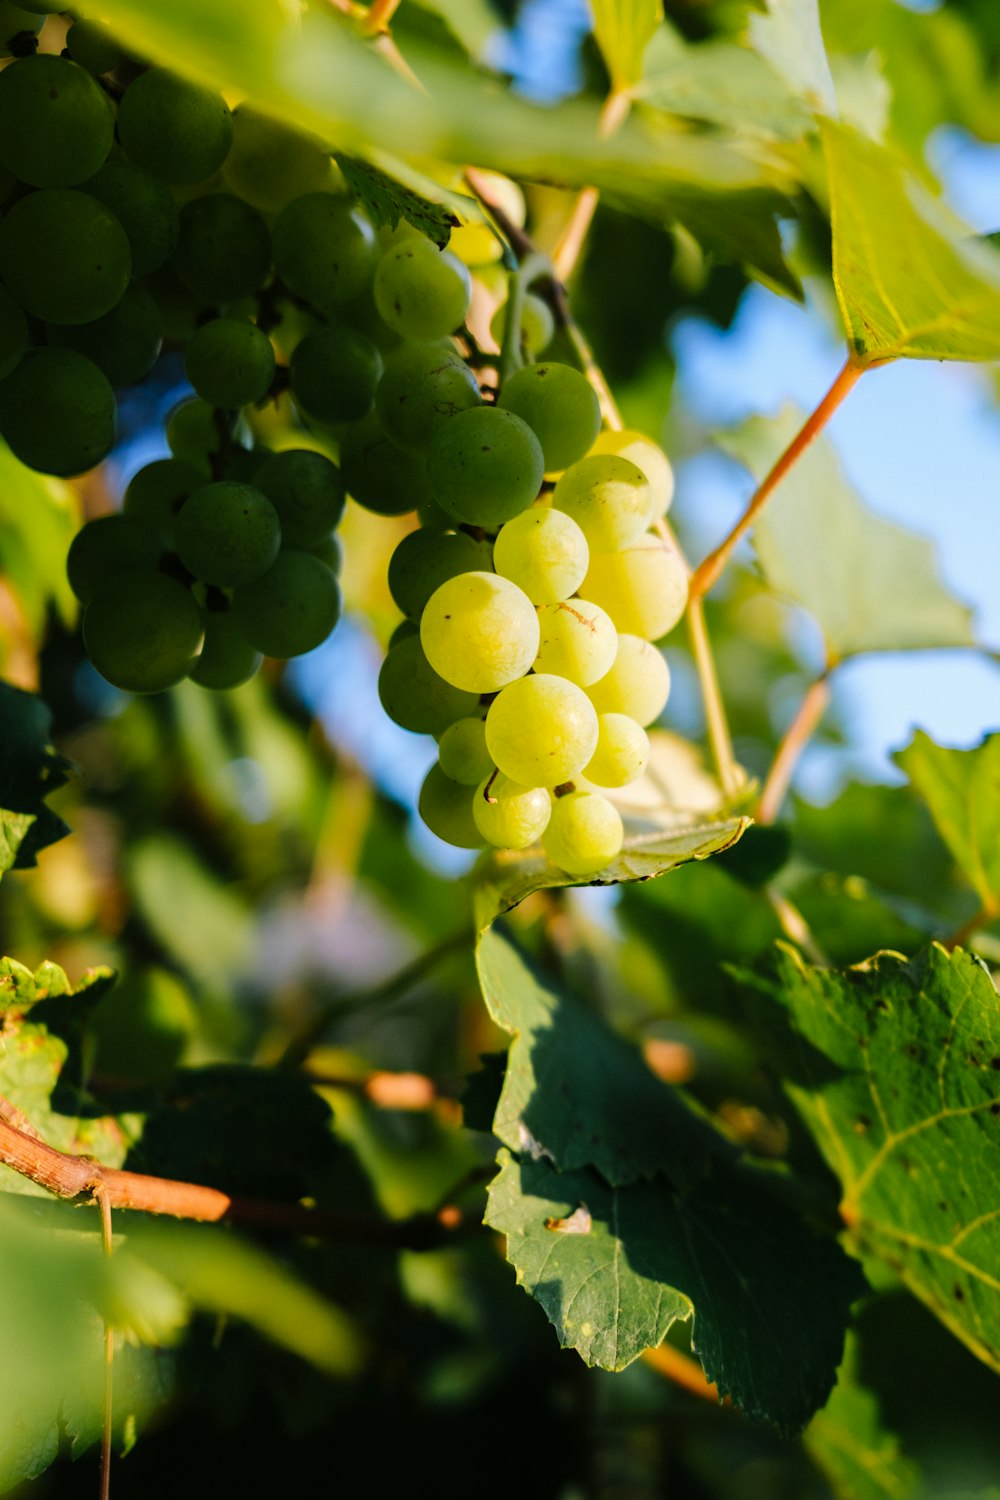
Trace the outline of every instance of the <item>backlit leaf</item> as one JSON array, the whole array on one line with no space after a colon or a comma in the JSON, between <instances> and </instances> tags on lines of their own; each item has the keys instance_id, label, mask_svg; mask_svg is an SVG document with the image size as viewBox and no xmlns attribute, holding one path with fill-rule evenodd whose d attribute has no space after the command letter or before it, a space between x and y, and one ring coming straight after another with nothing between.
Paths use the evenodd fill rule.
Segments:
<instances>
[{"instance_id":1,"label":"backlit leaf","mask_svg":"<svg viewBox=\"0 0 1000 1500\"><path fill-rule=\"evenodd\" d=\"M917 731L909 746L893 756L931 812L939 832L987 911L1000 911L1000 734L987 736L976 749L961 750L939 746L924 732Z\"/></svg>"},{"instance_id":2,"label":"backlit leaf","mask_svg":"<svg viewBox=\"0 0 1000 1500\"><path fill-rule=\"evenodd\" d=\"M627 89L641 77L645 51L663 15L662 0L591 0L594 25L594 35L608 69L614 89Z\"/></svg>"}]
</instances>

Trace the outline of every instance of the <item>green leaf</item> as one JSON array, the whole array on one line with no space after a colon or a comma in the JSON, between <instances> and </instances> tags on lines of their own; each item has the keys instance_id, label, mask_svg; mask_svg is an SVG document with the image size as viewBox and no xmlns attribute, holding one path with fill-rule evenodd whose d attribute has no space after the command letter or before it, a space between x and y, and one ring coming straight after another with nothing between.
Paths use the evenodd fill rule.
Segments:
<instances>
[{"instance_id":1,"label":"green leaf","mask_svg":"<svg viewBox=\"0 0 1000 1500\"><path fill-rule=\"evenodd\" d=\"M887 952L845 971L809 968L794 951L782 945L762 971L740 973L755 1022L763 1029L774 1066L785 1069L786 1089L843 1189L842 1214L860 1248L881 1258L981 1360L1000 1372L1000 1211L996 1206L996 1184L1000 1175L1000 1007L990 973L971 955L933 945L911 961Z\"/></svg>"},{"instance_id":2,"label":"green leaf","mask_svg":"<svg viewBox=\"0 0 1000 1500\"><path fill-rule=\"evenodd\" d=\"M805 1447L827 1476L838 1500L907 1500L916 1487L919 1477L915 1465L902 1453L898 1437L883 1426L877 1397L860 1380L858 1347L853 1335L849 1335L844 1362L838 1374L837 1384L827 1406L815 1416L804 1437Z\"/></svg>"},{"instance_id":3,"label":"green leaf","mask_svg":"<svg viewBox=\"0 0 1000 1500\"><path fill-rule=\"evenodd\" d=\"M1000 912L1000 734L986 736L979 747L965 751L938 746L924 731L917 731L909 745L893 757L931 812L939 832L971 885L975 888L985 912Z\"/></svg>"},{"instance_id":4,"label":"green leaf","mask_svg":"<svg viewBox=\"0 0 1000 1500\"><path fill-rule=\"evenodd\" d=\"M819 113L837 116L837 102L822 35L817 0L766 0L767 15L751 14L748 31L750 43L775 71L811 108Z\"/></svg>"},{"instance_id":5,"label":"green leaf","mask_svg":"<svg viewBox=\"0 0 1000 1500\"><path fill-rule=\"evenodd\" d=\"M824 636L830 664L865 651L974 646L970 610L954 598L939 579L934 545L882 518L865 506L844 478L832 448L823 438L812 442L770 500L754 530L754 548L768 584L813 614ZM802 425L801 414L787 407L777 420L753 419L737 432L724 435L721 443L761 478Z\"/></svg>"},{"instance_id":6,"label":"green leaf","mask_svg":"<svg viewBox=\"0 0 1000 1500\"><path fill-rule=\"evenodd\" d=\"M459 217L443 205L430 200L369 163L340 153L337 162L350 187L362 202L377 228L386 225L395 230L402 217L441 248L447 245L451 231L460 221ZM473 217L479 211L471 198L466 204Z\"/></svg>"},{"instance_id":7,"label":"green leaf","mask_svg":"<svg viewBox=\"0 0 1000 1500\"><path fill-rule=\"evenodd\" d=\"M635 90L636 97L648 106L732 130L745 130L788 141L800 141L813 126L811 111L761 55L736 42L715 39L691 45L666 26L660 29L647 51L644 77Z\"/></svg>"},{"instance_id":8,"label":"green leaf","mask_svg":"<svg viewBox=\"0 0 1000 1500\"><path fill-rule=\"evenodd\" d=\"M78 606L66 578L65 563L67 551L79 524L79 500L75 491L61 480L35 472L21 463L0 439L0 567L18 599L35 636L41 633L49 605L54 606L65 625L72 624Z\"/></svg>"},{"instance_id":9,"label":"green leaf","mask_svg":"<svg viewBox=\"0 0 1000 1500\"><path fill-rule=\"evenodd\" d=\"M662 0L591 0L595 38L610 76L613 90L627 90L641 78L645 51L663 17Z\"/></svg>"},{"instance_id":10,"label":"green leaf","mask_svg":"<svg viewBox=\"0 0 1000 1500\"><path fill-rule=\"evenodd\" d=\"M822 130L829 183L833 236L833 270L840 308L855 356L865 364L896 358L991 360L1000 359L1000 255L989 245L979 241L927 191L894 155L853 131L824 122Z\"/></svg>"},{"instance_id":11,"label":"green leaf","mask_svg":"<svg viewBox=\"0 0 1000 1500\"><path fill-rule=\"evenodd\" d=\"M0 721L4 725L0 741L0 874L12 868L26 868L34 865L39 851L69 833L68 826L45 805L44 799L67 781L70 763L55 751L48 738L52 715L42 699L0 681Z\"/></svg>"}]
</instances>

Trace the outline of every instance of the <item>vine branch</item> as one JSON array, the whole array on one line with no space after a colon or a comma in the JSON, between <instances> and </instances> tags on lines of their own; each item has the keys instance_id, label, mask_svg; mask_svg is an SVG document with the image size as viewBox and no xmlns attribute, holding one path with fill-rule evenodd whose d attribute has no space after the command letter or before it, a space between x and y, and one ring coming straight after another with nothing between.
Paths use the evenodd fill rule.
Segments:
<instances>
[{"instance_id":1,"label":"vine branch","mask_svg":"<svg viewBox=\"0 0 1000 1500\"><path fill-rule=\"evenodd\" d=\"M793 772L806 745L819 726L829 704L831 695L828 675L825 671L822 676L810 685L779 746L766 777L757 806L756 819L763 824L774 824L788 790Z\"/></svg>"}]
</instances>

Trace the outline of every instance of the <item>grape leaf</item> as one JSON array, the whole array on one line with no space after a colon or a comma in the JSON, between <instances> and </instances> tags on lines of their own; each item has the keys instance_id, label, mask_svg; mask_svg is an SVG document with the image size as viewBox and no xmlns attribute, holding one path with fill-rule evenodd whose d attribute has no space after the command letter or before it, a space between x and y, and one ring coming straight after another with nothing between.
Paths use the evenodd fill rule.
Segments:
<instances>
[{"instance_id":1,"label":"grape leaf","mask_svg":"<svg viewBox=\"0 0 1000 1500\"><path fill-rule=\"evenodd\" d=\"M635 90L637 100L661 110L730 129L749 130L782 140L799 141L813 126L812 113L761 55L735 42L716 39L690 45L665 25L658 31L646 53L644 77Z\"/></svg>"},{"instance_id":2,"label":"grape leaf","mask_svg":"<svg viewBox=\"0 0 1000 1500\"><path fill-rule=\"evenodd\" d=\"M447 245L451 231L461 219L445 205L430 200L369 163L340 153L337 158L338 164L350 187L360 199L377 227L387 225L394 230L402 217L442 249ZM471 198L467 203L466 217L477 215L477 207Z\"/></svg>"},{"instance_id":3,"label":"grape leaf","mask_svg":"<svg viewBox=\"0 0 1000 1500\"><path fill-rule=\"evenodd\" d=\"M594 36L608 70L614 91L629 89L642 75L643 56L663 16L662 0L591 0Z\"/></svg>"},{"instance_id":4,"label":"grape leaf","mask_svg":"<svg viewBox=\"0 0 1000 1500\"><path fill-rule=\"evenodd\" d=\"M910 745L893 756L931 812L940 834L966 877L977 892L985 912L1000 912L1000 734L986 736L979 747L966 751L939 746L922 731L917 731Z\"/></svg>"},{"instance_id":5,"label":"grape leaf","mask_svg":"<svg viewBox=\"0 0 1000 1500\"><path fill-rule=\"evenodd\" d=\"M774 70L812 109L836 117L837 104L833 81L823 41L817 0L766 0L766 15L750 14L748 31L749 41L759 55L766 59Z\"/></svg>"},{"instance_id":6,"label":"grape leaf","mask_svg":"<svg viewBox=\"0 0 1000 1500\"><path fill-rule=\"evenodd\" d=\"M44 799L67 781L70 763L55 751L48 738L52 715L42 700L5 682L0 682L0 720L3 724L3 734L0 740L0 874L12 868L26 868L34 865L39 851L69 833L67 825L45 805Z\"/></svg>"},{"instance_id":7,"label":"grape leaf","mask_svg":"<svg viewBox=\"0 0 1000 1500\"><path fill-rule=\"evenodd\" d=\"M1000 255L950 215L890 152L848 129L824 122L822 132L829 184L833 237L833 272L841 311L855 356L864 364L902 357L991 361L1000 358Z\"/></svg>"},{"instance_id":8,"label":"grape leaf","mask_svg":"<svg viewBox=\"0 0 1000 1500\"><path fill-rule=\"evenodd\" d=\"M58 479L33 471L21 463L0 439L0 569L17 596L31 629L37 634L41 632L49 604L54 605L64 623L71 625L78 607L65 573L65 555L79 525L79 498L71 486Z\"/></svg>"},{"instance_id":9,"label":"grape leaf","mask_svg":"<svg viewBox=\"0 0 1000 1500\"><path fill-rule=\"evenodd\" d=\"M933 544L880 517L863 504L843 476L832 447L821 438L811 444L771 498L754 530L754 549L769 586L793 599L817 619L825 640L830 664L865 651L974 646L970 610L953 597L940 580ZM761 478L802 424L799 414L787 407L777 420L754 419L722 438L722 445Z\"/></svg>"},{"instance_id":10,"label":"grape leaf","mask_svg":"<svg viewBox=\"0 0 1000 1500\"><path fill-rule=\"evenodd\" d=\"M849 1333L845 1358L838 1375L837 1384L826 1407L816 1415L803 1437L807 1450L825 1473L836 1495L842 1500L907 1500L916 1487L919 1476L915 1465L902 1453L898 1437L883 1426L877 1396L860 1381L858 1348L855 1336Z\"/></svg>"},{"instance_id":11,"label":"grape leaf","mask_svg":"<svg viewBox=\"0 0 1000 1500\"><path fill-rule=\"evenodd\" d=\"M1000 1160L1000 1007L990 973L971 955L933 945L911 960L886 952L843 972L808 967L794 951L781 944L768 964L757 971L738 971L753 1019L762 1030L776 1068L785 1068L786 1089L842 1187L842 1216L860 1247L881 1258L981 1360L1000 1372L1000 1210L995 1206Z\"/></svg>"}]
</instances>

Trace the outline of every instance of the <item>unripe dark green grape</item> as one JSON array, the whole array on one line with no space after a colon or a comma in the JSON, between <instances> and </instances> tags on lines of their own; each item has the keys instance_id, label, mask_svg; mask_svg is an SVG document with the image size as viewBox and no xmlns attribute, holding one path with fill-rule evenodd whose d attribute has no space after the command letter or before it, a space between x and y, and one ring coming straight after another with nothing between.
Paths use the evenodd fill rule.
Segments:
<instances>
[{"instance_id":1,"label":"unripe dark green grape","mask_svg":"<svg viewBox=\"0 0 1000 1500\"><path fill-rule=\"evenodd\" d=\"M113 389L105 376L91 361L71 350L45 348L28 351L12 373L0 382L0 433L18 458L30 468L67 478L87 471L108 454L115 440L116 406Z\"/></svg>"},{"instance_id":2,"label":"unripe dark green grape","mask_svg":"<svg viewBox=\"0 0 1000 1500\"><path fill-rule=\"evenodd\" d=\"M89 521L78 531L71 544L66 559L67 578L76 598L86 605L107 580L122 572L155 571L163 552L163 547L157 532L134 517L120 514L112 514Z\"/></svg>"},{"instance_id":3,"label":"unripe dark green grape","mask_svg":"<svg viewBox=\"0 0 1000 1500\"><path fill-rule=\"evenodd\" d=\"M191 83L166 70L153 67L136 77L123 94L118 111L118 136L130 159L171 184L199 183L207 179L222 166L232 142L232 123L230 111L221 95Z\"/></svg>"},{"instance_id":4,"label":"unripe dark green grape","mask_svg":"<svg viewBox=\"0 0 1000 1500\"><path fill-rule=\"evenodd\" d=\"M159 535L168 540L172 539L178 514L183 504L192 493L205 485L205 472L195 465L178 458L156 460L138 470L127 486L123 499L123 510L125 514L143 522L155 529Z\"/></svg>"},{"instance_id":5,"label":"unripe dark green grape","mask_svg":"<svg viewBox=\"0 0 1000 1500\"><path fill-rule=\"evenodd\" d=\"M256 485L256 472L271 455L273 450L263 445L256 445L251 448L238 447L227 454L227 477Z\"/></svg>"},{"instance_id":6,"label":"unripe dark green grape","mask_svg":"<svg viewBox=\"0 0 1000 1500\"><path fill-rule=\"evenodd\" d=\"M246 204L229 194L209 194L187 203L181 211L179 237L172 264L181 281L203 305L228 301L257 292L263 285L269 273L271 260L269 231L260 215Z\"/></svg>"},{"instance_id":7,"label":"unripe dark green grape","mask_svg":"<svg viewBox=\"0 0 1000 1500\"><path fill-rule=\"evenodd\" d=\"M584 376L570 366L549 362L526 366L505 382L498 404L521 417L534 431L542 447L546 474L561 471L587 454L600 429L601 415L597 397Z\"/></svg>"},{"instance_id":8,"label":"unripe dark green grape","mask_svg":"<svg viewBox=\"0 0 1000 1500\"><path fill-rule=\"evenodd\" d=\"M254 487L233 481L221 481L204 486L191 495L178 514L175 530L176 547L182 562L196 579L221 587L234 587L250 583L264 574L277 558L281 542L281 532L277 514L267 497Z\"/></svg>"},{"instance_id":9,"label":"unripe dark green grape","mask_svg":"<svg viewBox=\"0 0 1000 1500\"><path fill-rule=\"evenodd\" d=\"M541 445L529 426L515 414L494 407L482 406L458 414L438 430L428 452L428 477L439 504L458 521L490 528L500 526L532 504L542 483L544 468Z\"/></svg>"},{"instance_id":10,"label":"unripe dark green grape","mask_svg":"<svg viewBox=\"0 0 1000 1500\"><path fill-rule=\"evenodd\" d=\"M170 264L161 267L143 280L144 284L156 302L163 320L165 339L181 347L187 344L202 320L202 303L178 278Z\"/></svg>"},{"instance_id":11,"label":"unripe dark green grape","mask_svg":"<svg viewBox=\"0 0 1000 1500\"><path fill-rule=\"evenodd\" d=\"M157 572L127 572L110 579L91 600L83 616L83 640L89 657L101 675L119 689L140 693L161 691L179 682L187 673L201 646L203 627L201 611L189 590L172 578Z\"/></svg>"},{"instance_id":12,"label":"unripe dark green grape","mask_svg":"<svg viewBox=\"0 0 1000 1500\"><path fill-rule=\"evenodd\" d=\"M91 359L102 371L114 387L132 385L143 379L153 367L162 347L163 325L159 307L142 285L131 283L119 303L100 319L81 325L48 325L47 338L54 346L71 348Z\"/></svg>"},{"instance_id":13,"label":"unripe dark green grape","mask_svg":"<svg viewBox=\"0 0 1000 1500\"><path fill-rule=\"evenodd\" d=\"M376 409L386 432L398 446L409 451L421 451L427 448L438 429L447 421L460 412L481 404L482 399L474 373L454 349L442 343L404 345L389 355L375 394Z\"/></svg>"},{"instance_id":14,"label":"unripe dark green grape","mask_svg":"<svg viewBox=\"0 0 1000 1500\"><path fill-rule=\"evenodd\" d=\"M485 842L474 821L472 810L472 793L471 788L452 782L436 763L427 774L418 797L418 811L425 824L435 835L453 846L470 849L481 849Z\"/></svg>"},{"instance_id":15,"label":"unripe dark green grape","mask_svg":"<svg viewBox=\"0 0 1000 1500\"><path fill-rule=\"evenodd\" d=\"M471 279L467 268L451 253L439 250L423 236L406 239L383 254L376 269L373 288L377 311L389 327L409 340L432 340L452 334L464 321L471 297Z\"/></svg>"},{"instance_id":16,"label":"unripe dark green grape","mask_svg":"<svg viewBox=\"0 0 1000 1500\"><path fill-rule=\"evenodd\" d=\"M340 521L345 507L346 493L344 482L337 467L325 455L307 450L291 449L271 455L254 471L254 484L267 496L277 513L281 525L283 545L294 548L320 546Z\"/></svg>"},{"instance_id":17,"label":"unripe dark green grape","mask_svg":"<svg viewBox=\"0 0 1000 1500\"><path fill-rule=\"evenodd\" d=\"M380 515L401 515L435 499L423 456L403 452L387 436L374 412L346 430L341 443L340 469L349 494L363 507Z\"/></svg>"},{"instance_id":18,"label":"unripe dark green grape","mask_svg":"<svg viewBox=\"0 0 1000 1500\"><path fill-rule=\"evenodd\" d=\"M27 312L48 322L73 325L91 322L109 312L123 297L131 274L131 251L127 237L115 216L98 200L76 189L43 189L19 200L0 223L0 273L9 291Z\"/></svg>"},{"instance_id":19,"label":"unripe dark green grape","mask_svg":"<svg viewBox=\"0 0 1000 1500\"><path fill-rule=\"evenodd\" d=\"M412 620L404 619L399 622L390 636L387 645L387 652L391 653L395 646L404 640L419 636L419 628Z\"/></svg>"},{"instance_id":20,"label":"unripe dark green grape","mask_svg":"<svg viewBox=\"0 0 1000 1500\"><path fill-rule=\"evenodd\" d=\"M122 59L121 50L108 29L95 21L76 21L69 28L66 35L66 48L72 60L94 75L100 75L113 71Z\"/></svg>"},{"instance_id":21,"label":"unripe dark green grape","mask_svg":"<svg viewBox=\"0 0 1000 1500\"><path fill-rule=\"evenodd\" d=\"M253 646L267 656L283 659L303 654L315 648L327 638L339 619L341 604L339 585L333 572L308 552L287 551L281 553L268 571L253 582L236 589L233 598L234 616L241 630Z\"/></svg>"},{"instance_id":22,"label":"unripe dark green grape","mask_svg":"<svg viewBox=\"0 0 1000 1500\"><path fill-rule=\"evenodd\" d=\"M166 427L166 439L173 455L199 468L204 476L209 476L217 465L223 446L223 433L232 423L216 414L215 410L198 397L181 402L170 414ZM235 424L235 441L242 445L249 435L249 429L241 417ZM231 467L235 459L235 453L228 461Z\"/></svg>"},{"instance_id":23,"label":"unripe dark green grape","mask_svg":"<svg viewBox=\"0 0 1000 1500\"><path fill-rule=\"evenodd\" d=\"M331 175L330 153L316 140L283 124L243 103L233 113L233 141L222 173L227 186L241 198L263 212L277 213L300 196L321 191L327 186Z\"/></svg>"},{"instance_id":24,"label":"unripe dark green grape","mask_svg":"<svg viewBox=\"0 0 1000 1500\"><path fill-rule=\"evenodd\" d=\"M419 617L430 597L443 582L464 572L489 570L491 549L489 542L476 540L465 533L450 531L418 530L405 535L395 549L388 564L387 581L391 595L403 614L415 619Z\"/></svg>"},{"instance_id":25,"label":"unripe dark green grape","mask_svg":"<svg viewBox=\"0 0 1000 1500\"><path fill-rule=\"evenodd\" d=\"M287 205L279 215L273 227L273 251L275 267L282 281L293 291L321 309L331 309L357 296L371 281L377 259L377 250L374 229L364 213L343 196L321 192L305 194Z\"/></svg>"},{"instance_id":26,"label":"unripe dark green grape","mask_svg":"<svg viewBox=\"0 0 1000 1500\"><path fill-rule=\"evenodd\" d=\"M335 575L340 575L343 565L343 549L340 539L335 534L325 538L320 542L312 544L305 549L315 556L333 571Z\"/></svg>"},{"instance_id":27,"label":"unripe dark green grape","mask_svg":"<svg viewBox=\"0 0 1000 1500\"><path fill-rule=\"evenodd\" d=\"M74 187L95 173L107 156L114 136L114 121L109 101L89 73L72 60L45 53L17 59L0 73L0 161L22 181L38 188Z\"/></svg>"},{"instance_id":28,"label":"unripe dark green grape","mask_svg":"<svg viewBox=\"0 0 1000 1500\"><path fill-rule=\"evenodd\" d=\"M492 774L494 767L486 745L484 717L472 716L454 721L441 735L438 744L440 766L444 773L452 780L464 785L477 786Z\"/></svg>"},{"instance_id":29,"label":"unripe dark green grape","mask_svg":"<svg viewBox=\"0 0 1000 1500\"><path fill-rule=\"evenodd\" d=\"M136 277L146 276L166 263L176 248L180 225L180 211L171 191L164 183L142 168L118 159L104 163L94 175L81 184L81 190L100 200L118 219L129 241L132 253L132 274Z\"/></svg>"},{"instance_id":30,"label":"unripe dark green grape","mask_svg":"<svg viewBox=\"0 0 1000 1500\"><path fill-rule=\"evenodd\" d=\"M262 662L262 656L244 637L230 610L219 612L210 610L206 613L204 639L200 655L188 674L192 680L204 687L216 690L225 690L237 687L255 675Z\"/></svg>"},{"instance_id":31,"label":"unripe dark green grape","mask_svg":"<svg viewBox=\"0 0 1000 1500\"><path fill-rule=\"evenodd\" d=\"M399 640L387 654L379 673L378 690L383 709L393 721L411 732L438 735L456 720L471 716L479 707L479 695L458 688L442 679L429 664L418 636L412 635Z\"/></svg>"},{"instance_id":32,"label":"unripe dark green grape","mask_svg":"<svg viewBox=\"0 0 1000 1500\"><path fill-rule=\"evenodd\" d=\"M22 55L30 38L39 31L42 24L42 17L12 3L12 0L0 0L0 57L7 57L13 54Z\"/></svg>"},{"instance_id":33,"label":"unripe dark green grape","mask_svg":"<svg viewBox=\"0 0 1000 1500\"><path fill-rule=\"evenodd\" d=\"M216 408L237 409L260 400L267 392L274 377L275 365L274 352L267 335L249 321L231 317L223 317L204 324L195 333L185 353L185 372L200 397Z\"/></svg>"},{"instance_id":34,"label":"unripe dark green grape","mask_svg":"<svg viewBox=\"0 0 1000 1500\"><path fill-rule=\"evenodd\" d=\"M335 424L355 421L363 417L371 408L376 387L382 371L382 358L376 346L363 334L351 328L319 327L306 335L295 348L290 363L291 390L296 401L308 415L319 421Z\"/></svg>"},{"instance_id":35,"label":"unripe dark green grape","mask_svg":"<svg viewBox=\"0 0 1000 1500\"><path fill-rule=\"evenodd\" d=\"M0 285L0 379L11 373L17 365L28 347L28 325L24 312L5 289Z\"/></svg>"}]
</instances>

